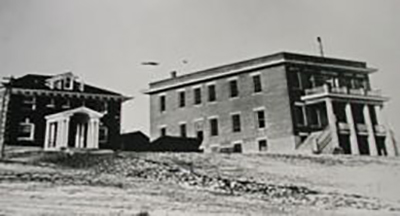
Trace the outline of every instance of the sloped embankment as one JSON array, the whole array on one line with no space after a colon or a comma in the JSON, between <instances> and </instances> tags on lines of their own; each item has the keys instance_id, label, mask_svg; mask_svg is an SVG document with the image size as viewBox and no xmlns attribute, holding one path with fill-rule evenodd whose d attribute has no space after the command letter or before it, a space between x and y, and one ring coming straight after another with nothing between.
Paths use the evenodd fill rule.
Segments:
<instances>
[{"instance_id":1,"label":"sloped embankment","mask_svg":"<svg viewBox=\"0 0 400 216\"><path fill-rule=\"evenodd\" d=\"M381 210L399 211L399 208L391 205L379 202L375 199L361 196L335 193L326 193L295 185L282 185L251 180L245 176L241 178L231 178L207 175L202 172L193 171L190 166L185 166L172 160L167 160L162 157L153 157L150 159L140 154L107 154L99 155L88 153L76 153L71 155L63 153L43 153L41 156L30 162L39 166L56 168L56 172L15 173L11 172L4 173L0 173L0 180L33 181L51 182L57 184L79 184L113 186L122 187L129 187L129 180L138 178L153 181L168 182L181 185L190 188L209 191L217 195L252 196L267 201L292 205L307 205L328 208L348 207L358 209Z\"/></svg>"}]
</instances>

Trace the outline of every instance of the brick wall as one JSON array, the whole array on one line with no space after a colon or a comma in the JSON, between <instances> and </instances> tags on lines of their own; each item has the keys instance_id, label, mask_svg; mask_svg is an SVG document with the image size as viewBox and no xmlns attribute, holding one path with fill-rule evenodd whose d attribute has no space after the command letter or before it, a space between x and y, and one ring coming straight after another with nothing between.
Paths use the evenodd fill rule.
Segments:
<instances>
[{"instance_id":1,"label":"brick wall","mask_svg":"<svg viewBox=\"0 0 400 216\"><path fill-rule=\"evenodd\" d=\"M293 128L290 107L285 67L283 65L239 74L217 79L212 81L195 85L186 86L179 89L172 89L161 93L166 95L166 112L160 113L159 97L159 93L150 95L151 140L160 137L160 132L159 127L163 125L167 125L167 135L180 136L179 124L186 121L187 133L189 137L196 137L195 121L201 119L203 123L204 138L203 145L208 151L214 145L221 146L231 146L235 143L241 143L244 152L259 152L257 140L264 138L268 140L268 152L284 152L293 151L295 147L294 143ZM254 109L263 107L265 111L266 125L266 129L258 129L256 117ZM229 79L237 77L240 91L238 98L229 98ZM263 91L260 93L253 93L253 83L251 73L261 73ZM232 133L231 113L240 113L241 119L241 132ZM211 82L216 84L217 102L207 102L207 84ZM214 116L218 118L219 126L219 135L210 137L210 131L209 118ZM193 87L201 87L202 91L202 101L201 105L194 105L193 91ZM178 107L178 91L183 89L186 91L186 105L183 109Z\"/></svg>"}]
</instances>

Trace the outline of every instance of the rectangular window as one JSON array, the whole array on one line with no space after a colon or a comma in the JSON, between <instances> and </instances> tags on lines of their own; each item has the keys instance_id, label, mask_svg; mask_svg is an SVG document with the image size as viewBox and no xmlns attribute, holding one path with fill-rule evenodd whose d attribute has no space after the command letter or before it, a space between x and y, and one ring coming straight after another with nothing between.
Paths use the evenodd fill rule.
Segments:
<instances>
[{"instance_id":1,"label":"rectangular window","mask_svg":"<svg viewBox=\"0 0 400 216\"><path fill-rule=\"evenodd\" d=\"M51 122L49 125L49 132L48 147L54 147L56 146L57 138L57 134L58 126L57 122Z\"/></svg>"},{"instance_id":2,"label":"rectangular window","mask_svg":"<svg viewBox=\"0 0 400 216\"><path fill-rule=\"evenodd\" d=\"M70 77L66 77L64 81L64 89L68 90L72 90L73 86L73 79Z\"/></svg>"},{"instance_id":3,"label":"rectangular window","mask_svg":"<svg viewBox=\"0 0 400 216\"><path fill-rule=\"evenodd\" d=\"M208 101L211 102L216 101L216 92L215 85L213 84L211 85L209 85L208 88Z\"/></svg>"},{"instance_id":4,"label":"rectangular window","mask_svg":"<svg viewBox=\"0 0 400 216\"><path fill-rule=\"evenodd\" d=\"M210 135L213 136L218 136L218 120L217 118L214 118L209 120L210 122Z\"/></svg>"},{"instance_id":5,"label":"rectangular window","mask_svg":"<svg viewBox=\"0 0 400 216\"><path fill-rule=\"evenodd\" d=\"M264 110L258 110L260 111L256 111L257 121L258 128L265 128L265 115Z\"/></svg>"},{"instance_id":6,"label":"rectangular window","mask_svg":"<svg viewBox=\"0 0 400 216\"><path fill-rule=\"evenodd\" d=\"M161 127L160 130L160 136L163 137L167 135L167 127Z\"/></svg>"},{"instance_id":7,"label":"rectangular window","mask_svg":"<svg viewBox=\"0 0 400 216\"><path fill-rule=\"evenodd\" d=\"M49 102L46 106L46 107L51 108L55 108L55 99L54 98L50 98L49 101Z\"/></svg>"},{"instance_id":8,"label":"rectangular window","mask_svg":"<svg viewBox=\"0 0 400 216\"><path fill-rule=\"evenodd\" d=\"M166 110L166 97L165 95L161 95L159 98L160 102L160 111L162 112Z\"/></svg>"},{"instance_id":9,"label":"rectangular window","mask_svg":"<svg viewBox=\"0 0 400 216\"><path fill-rule=\"evenodd\" d=\"M187 137L187 133L186 130L187 132L186 125L186 124L180 124L180 136L183 137Z\"/></svg>"},{"instance_id":10,"label":"rectangular window","mask_svg":"<svg viewBox=\"0 0 400 216\"><path fill-rule=\"evenodd\" d=\"M185 107L185 91L181 91L180 93L179 91L179 107Z\"/></svg>"},{"instance_id":11,"label":"rectangular window","mask_svg":"<svg viewBox=\"0 0 400 216\"><path fill-rule=\"evenodd\" d=\"M241 143L237 143L233 145L233 152L236 153L242 153L242 147Z\"/></svg>"},{"instance_id":12,"label":"rectangular window","mask_svg":"<svg viewBox=\"0 0 400 216\"><path fill-rule=\"evenodd\" d=\"M63 101L62 108L66 109L70 108L70 100L68 99L64 99L63 98L62 103Z\"/></svg>"},{"instance_id":13,"label":"rectangular window","mask_svg":"<svg viewBox=\"0 0 400 216\"><path fill-rule=\"evenodd\" d=\"M34 124L30 122L28 118L24 121L26 122L21 122L19 125L18 136L18 140L34 141Z\"/></svg>"},{"instance_id":14,"label":"rectangular window","mask_svg":"<svg viewBox=\"0 0 400 216\"><path fill-rule=\"evenodd\" d=\"M263 140L265 139L261 140L258 141L259 151L267 151L267 140Z\"/></svg>"},{"instance_id":15,"label":"rectangular window","mask_svg":"<svg viewBox=\"0 0 400 216\"><path fill-rule=\"evenodd\" d=\"M262 90L262 88L261 75L255 75L252 77L253 81L253 89L255 93L263 91Z\"/></svg>"},{"instance_id":16,"label":"rectangular window","mask_svg":"<svg viewBox=\"0 0 400 216\"><path fill-rule=\"evenodd\" d=\"M201 104L201 88L195 88L194 91L194 104Z\"/></svg>"},{"instance_id":17,"label":"rectangular window","mask_svg":"<svg viewBox=\"0 0 400 216\"><path fill-rule=\"evenodd\" d=\"M230 91L230 97L237 97L239 94L238 84L237 80L231 80L229 81Z\"/></svg>"},{"instance_id":18,"label":"rectangular window","mask_svg":"<svg viewBox=\"0 0 400 216\"><path fill-rule=\"evenodd\" d=\"M106 126L102 125L99 128L99 141L100 143L104 143L108 141L108 128Z\"/></svg>"},{"instance_id":19,"label":"rectangular window","mask_svg":"<svg viewBox=\"0 0 400 216\"><path fill-rule=\"evenodd\" d=\"M22 105L25 110L35 110L36 108L36 97L32 96L28 96L24 98L22 102Z\"/></svg>"},{"instance_id":20,"label":"rectangular window","mask_svg":"<svg viewBox=\"0 0 400 216\"><path fill-rule=\"evenodd\" d=\"M241 127L240 114L236 114L232 115L232 131L235 132L239 132L241 131Z\"/></svg>"},{"instance_id":21,"label":"rectangular window","mask_svg":"<svg viewBox=\"0 0 400 216\"><path fill-rule=\"evenodd\" d=\"M304 107L303 105L297 105L297 103L294 107L295 116L296 124L296 125L303 126L305 125Z\"/></svg>"}]
</instances>

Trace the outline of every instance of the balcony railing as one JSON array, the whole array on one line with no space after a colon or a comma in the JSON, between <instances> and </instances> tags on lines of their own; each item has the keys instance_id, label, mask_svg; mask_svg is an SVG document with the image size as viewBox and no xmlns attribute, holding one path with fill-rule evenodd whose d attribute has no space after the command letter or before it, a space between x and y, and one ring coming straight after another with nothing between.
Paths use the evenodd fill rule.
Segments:
<instances>
[{"instance_id":1,"label":"balcony railing","mask_svg":"<svg viewBox=\"0 0 400 216\"><path fill-rule=\"evenodd\" d=\"M338 125L339 130L342 131L349 131L350 129L348 123L344 122L339 122Z\"/></svg>"},{"instance_id":2,"label":"balcony railing","mask_svg":"<svg viewBox=\"0 0 400 216\"><path fill-rule=\"evenodd\" d=\"M363 133L368 133L368 129L366 124L362 124L358 123L357 125L356 123L357 131Z\"/></svg>"},{"instance_id":3,"label":"balcony railing","mask_svg":"<svg viewBox=\"0 0 400 216\"><path fill-rule=\"evenodd\" d=\"M305 92L306 95L312 95L326 93L331 93L348 95L352 95L369 96L381 97L381 91L379 90L374 90L358 89L354 89L346 87L331 87L327 85L322 85L324 86L321 86L309 89L306 89Z\"/></svg>"},{"instance_id":4,"label":"balcony railing","mask_svg":"<svg viewBox=\"0 0 400 216\"><path fill-rule=\"evenodd\" d=\"M375 133L380 134L385 134L386 132L386 128L382 125L376 125L374 126L375 130Z\"/></svg>"}]
</instances>

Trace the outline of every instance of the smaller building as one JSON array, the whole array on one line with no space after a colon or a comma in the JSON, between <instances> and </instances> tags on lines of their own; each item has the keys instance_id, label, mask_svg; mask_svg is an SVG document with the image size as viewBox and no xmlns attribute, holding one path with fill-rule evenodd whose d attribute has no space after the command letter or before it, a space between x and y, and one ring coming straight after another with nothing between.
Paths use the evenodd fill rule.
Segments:
<instances>
[{"instance_id":1,"label":"smaller building","mask_svg":"<svg viewBox=\"0 0 400 216\"><path fill-rule=\"evenodd\" d=\"M5 143L6 145L29 146L38 146L42 147L46 150L56 150L62 148L94 148L117 149L119 147L121 104L130 98L117 93L90 85L86 84L76 76L70 72L52 76L30 74L17 78L12 78L8 83L4 83L0 90L0 143Z\"/></svg>"},{"instance_id":2,"label":"smaller building","mask_svg":"<svg viewBox=\"0 0 400 216\"><path fill-rule=\"evenodd\" d=\"M151 146L150 151L161 152L202 152L202 150L200 150L200 146L202 142L200 139L196 138L181 137L167 136L162 136L152 142L151 141Z\"/></svg>"},{"instance_id":3,"label":"smaller building","mask_svg":"<svg viewBox=\"0 0 400 216\"><path fill-rule=\"evenodd\" d=\"M137 132L133 132L121 134L120 140L121 146L121 150L126 151L149 151L150 147L150 144L149 137L140 131L135 131Z\"/></svg>"}]
</instances>

